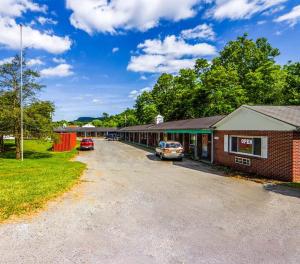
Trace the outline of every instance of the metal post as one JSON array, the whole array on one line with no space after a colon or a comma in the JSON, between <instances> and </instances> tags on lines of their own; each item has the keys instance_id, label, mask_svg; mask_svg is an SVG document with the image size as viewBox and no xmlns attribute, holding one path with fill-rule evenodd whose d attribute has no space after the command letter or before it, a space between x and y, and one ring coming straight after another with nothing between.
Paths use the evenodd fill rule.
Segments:
<instances>
[{"instance_id":1,"label":"metal post","mask_svg":"<svg viewBox=\"0 0 300 264\"><path fill-rule=\"evenodd\" d=\"M23 155L24 149L23 130L23 45L22 26L20 23L20 76L20 112L22 113L20 113L21 137L21 150L20 148L21 154L21 161L25 160L24 159L24 153Z\"/></svg>"}]
</instances>

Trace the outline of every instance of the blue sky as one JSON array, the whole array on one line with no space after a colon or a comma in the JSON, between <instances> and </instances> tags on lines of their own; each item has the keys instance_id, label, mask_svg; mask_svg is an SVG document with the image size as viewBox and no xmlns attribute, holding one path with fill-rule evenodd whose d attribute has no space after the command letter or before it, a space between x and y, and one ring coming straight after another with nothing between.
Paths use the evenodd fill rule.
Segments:
<instances>
[{"instance_id":1,"label":"blue sky","mask_svg":"<svg viewBox=\"0 0 300 264\"><path fill-rule=\"evenodd\" d=\"M47 86L39 97L55 102L56 108L55 119L73 120L80 116L99 116L104 112L111 114L119 113L128 107L132 107L136 96L142 91L151 89L157 78L163 72L176 73L180 68L192 66L196 58L212 59L227 41L234 39L245 32L252 38L267 37L273 46L279 48L281 52L277 62L284 64L289 60L300 61L300 0L289 0L150 0L43 0L0 0L0 63L7 61L19 51L18 23L24 24L24 44L27 48L28 63L41 72L42 77L41 82Z\"/></svg>"}]
</instances>

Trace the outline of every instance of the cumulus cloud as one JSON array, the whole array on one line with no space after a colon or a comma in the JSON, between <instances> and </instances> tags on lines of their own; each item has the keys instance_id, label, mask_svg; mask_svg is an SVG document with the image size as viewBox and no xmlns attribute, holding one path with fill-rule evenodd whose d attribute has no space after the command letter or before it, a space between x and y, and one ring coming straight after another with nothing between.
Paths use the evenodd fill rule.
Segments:
<instances>
[{"instance_id":1,"label":"cumulus cloud","mask_svg":"<svg viewBox=\"0 0 300 264\"><path fill-rule=\"evenodd\" d=\"M54 60L52 61L59 64L63 64L66 63L66 60L62 58L59 58L55 57L51 60Z\"/></svg>"},{"instance_id":2,"label":"cumulus cloud","mask_svg":"<svg viewBox=\"0 0 300 264\"><path fill-rule=\"evenodd\" d=\"M173 35L166 37L163 41L159 39L150 40L146 40L145 42L138 45L139 55L132 56L127 69L131 71L138 72L146 72L155 73L168 72L173 73L178 72L179 69L184 68L189 68L194 66L195 58L203 56L208 56L215 55L216 51L215 47L209 44L205 43L189 44L184 40Z\"/></svg>"},{"instance_id":3,"label":"cumulus cloud","mask_svg":"<svg viewBox=\"0 0 300 264\"><path fill-rule=\"evenodd\" d=\"M118 47L114 47L112 50L112 53L115 53L119 51L119 48Z\"/></svg>"},{"instance_id":4,"label":"cumulus cloud","mask_svg":"<svg viewBox=\"0 0 300 264\"><path fill-rule=\"evenodd\" d=\"M57 25L55 24L59 23L51 18L48 18L41 16L37 18L37 21L42 25L48 24Z\"/></svg>"},{"instance_id":5,"label":"cumulus cloud","mask_svg":"<svg viewBox=\"0 0 300 264\"><path fill-rule=\"evenodd\" d=\"M44 50L50 53L58 54L62 53L70 49L72 43L69 37L61 37L51 34L44 33L34 29L29 26L23 26L23 43L24 47ZM14 19L6 17L0 17L0 45L12 49L19 49L20 42L19 37L20 31L19 26Z\"/></svg>"},{"instance_id":6,"label":"cumulus cloud","mask_svg":"<svg viewBox=\"0 0 300 264\"><path fill-rule=\"evenodd\" d=\"M28 10L38 12L46 12L47 8L45 5L39 5L30 0L1 0L0 3L0 15L3 16L14 17L18 17Z\"/></svg>"},{"instance_id":7,"label":"cumulus cloud","mask_svg":"<svg viewBox=\"0 0 300 264\"><path fill-rule=\"evenodd\" d=\"M27 61L27 65L30 66L39 65L43 65L44 63L41 59L37 58L32 58L34 59L30 59Z\"/></svg>"},{"instance_id":8,"label":"cumulus cloud","mask_svg":"<svg viewBox=\"0 0 300 264\"><path fill-rule=\"evenodd\" d=\"M14 58L15 57L9 57L7 58L1 59L0 61L0 65L5 65L3 64L11 63Z\"/></svg>"},{"instance_id":9,"label":"cumulus cloud","mask_svg":"<svg viewBox=\"0 0 300 264\"><path fill-rule=\"evenodd\" d=\"M201 24L191 29L189 29L181 31L181 37L185 39L203 39L214 40L215 38L215 33L212 27L212 25L205 24Z\"/></svg>"},{"instance_id":10,"label":"cumulus cloud","mask_svg":"<svg viewBox=\"0 0 300 264\"><path fill-rule=\"evenodd\" d=\"M41 76L46 77L66 77L74 74L74 72L72 70L72 66L68 64L60 64L54 67L46 68L40 71L41 75Z\"/></svg>"},{"instance_id":11,"label":"cumulus cloud","mask_svg":"<svg viewBox=\"0 0 300 264\"><path fill-rule=\"evenodd\" d=\"M70 18L70 22L74 27L85 31L90 34L95 32L116 33L121 30L138 29L136 30L145 31L158 25L161 20L177 21L195 16L197 9L197 7L203 0L177 0L175 5L173 0L150 0L127 0L85 0L83 5L81 0L67 0L66 5L68 9L72 10L72 14Z\"/></svg>"},{"instance_id":12,"label":"cumulus cloud","mask_svg":"<svg viewBox=\"0 0 300 264\"><path fill-rule=\"evenodd\" d=\"M293 7L293 9L289 12L281 16L274 20L277 22L286 22L292 26L296 25L300 20L300 5L296 5L298 6Z\"/></svg>"},{"instance_id":13,"label":"cumulus cloud","mask_svg":"<svg viewBox=\"0 0 300 264\"><path fill-rule=\"evenodd\" d=\"M147 92L151 90L151 89L150 87L147 87L143 88L139 90L133 90L129 93L128 97L134 99L134 100L138 98L137 97L143 93L143 92Z\"/></svg>"},{"instance_id":14,"label":"cumulus cloud","mask_svg":"<svg viewBox=\"0 0 300 264\"><path fill-rule=\"evenodd\" d=\"M247 19L253 16L253 15L267 10L283 3L288 0L215 0L215 6L206 13L210 16L218 20L229 19L233 20L240 19Z\"/></svg>"}]
</instances>

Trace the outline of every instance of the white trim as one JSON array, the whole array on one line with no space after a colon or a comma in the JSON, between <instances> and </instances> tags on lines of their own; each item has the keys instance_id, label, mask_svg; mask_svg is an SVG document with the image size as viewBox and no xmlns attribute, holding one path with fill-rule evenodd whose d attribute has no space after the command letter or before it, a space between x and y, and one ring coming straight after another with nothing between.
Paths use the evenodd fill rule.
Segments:
<instances>
[{"instance_id":1,"label":"white trim","mask_svg":"<svg viewBox=\"0 0 300 264\"><path fill-rule=\"evenodd\" d=\"M229 140L229 135L224 135L224 152L228 152L229 150L229 143L228 145L229 141L228 138Z\"/></svg>"},{"instance_id":2,"label":"white trim","mask_svg":"<svg viewBox=\"0 0 300 264\"><path fill-rule=\"evenodd\" d=\"M248 156L251 157L264 158L268 158L268 137L266 136L252 136L234 135L229 135L229 145L228 152L231 153L235 154ZM252 138L252 139L256 138L260 138L261 140L261 155L258 155L241 152L236 152L231 150L232 146L231 142L232 138L232 137L243 138Z\"/></svg>"}]
</instances>

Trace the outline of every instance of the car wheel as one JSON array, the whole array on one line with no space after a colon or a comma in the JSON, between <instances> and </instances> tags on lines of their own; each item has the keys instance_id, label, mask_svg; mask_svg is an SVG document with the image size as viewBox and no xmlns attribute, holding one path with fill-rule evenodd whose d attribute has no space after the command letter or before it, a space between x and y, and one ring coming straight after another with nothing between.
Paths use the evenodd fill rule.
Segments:
<instances>
[{"instance_id":1,"label":"car wheel","mask_svg":"<svg viewBox=\"0 0 300 264\"><path fill-rule=\"evenodd\" d=\"M183 161L183 158L179 158L176 160L180 161Z\"/></svg>"}]
</instances>

